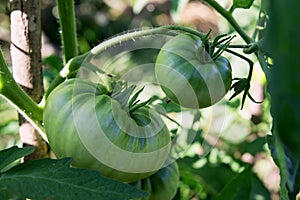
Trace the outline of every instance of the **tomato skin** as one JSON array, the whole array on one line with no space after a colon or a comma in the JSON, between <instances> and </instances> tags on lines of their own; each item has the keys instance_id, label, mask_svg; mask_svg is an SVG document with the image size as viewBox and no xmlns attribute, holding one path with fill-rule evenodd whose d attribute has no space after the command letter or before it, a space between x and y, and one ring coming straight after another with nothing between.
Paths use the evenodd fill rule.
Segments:
<instances>
[{"instance_id":1,"label":"tomato skin","mask_svg":"<svg viewBox=\"0 0 300 200\"><path fill-rule=\"evenodd\" d=\"M179 179L180 175L177 163L173 161L173 163L161 169L157 172L151 176L141 180L132 184L133 185L138 188L150 193L150 195L138 200L172 200L175 195L177 191L179 184Z\"/></svg>"},{"instance_id":2,"label":"tomato skin","mask_svg":"<svg viewBox=\"0 0 300 200\"><path fill-rule=\"evenodd\" d=\"M159 84L166 95L170 99L183 107L196 109L208 107L216 103L223 98L230 88L232 79L231 65L225 57L220 56L213 61L205 60L208 55L205 55L205 51L202 46L202 42L200 38L192 35L180 34L167 41L160 51L157 57L155 69L155 73Z\"/></svg>"},{"instance_id":3,"label":"tomato skin","mask_svg":"<svg viewBox=\"0 0 300 200\"><path fill-rule=\"evenodd\" d=\"M133 118L121 107L120 103L109 96L105 94L100 94L97 85L87 80L73 79L65 82L58 86L49 96L47 100L44 112L44 124L49 143L54 153L59 157L73 157L72 165L93 170L98 170L104 176L125 182L133 182L149 176L156 172L164 163L168 156L170 148L170 135L167 128L158 114L154 111L150 111L149 107L142 107L133 112ZM150 131L157 130L155 134ZM148 123L150 118L153 123Z\"/></svg>"}]
</instances>

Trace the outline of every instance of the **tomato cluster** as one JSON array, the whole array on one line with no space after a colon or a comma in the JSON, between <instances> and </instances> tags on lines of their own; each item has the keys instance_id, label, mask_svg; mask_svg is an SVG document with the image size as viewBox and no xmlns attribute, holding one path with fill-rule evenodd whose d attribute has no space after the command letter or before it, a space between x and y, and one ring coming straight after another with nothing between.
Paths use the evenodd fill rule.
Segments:
<instances>
[{"instance_id":1,"label":"tomato cluster","mask_svg":"<svg viewBox=\"0 0 300 200\"><path fill-rule=\"evenodd\" d=\"M166 126L157 112L147 106L143 106L129 113L128 111L127 102L118 102L124 99L127 100L122 93L114 96L121 96L122 98L114 98L110 95L105 93L107 90L103 89L103 85L93 83L87 80L77 79L71 79L61 84L49 95L44 112L44 124L48 139L52 149L58 157L73 157L73 166L86 168L100 171L102 175L126 182L133 182L151 175L161 168L165 162L169 154L170 148L170 134ZM124 94L131 89L125 89Z\"/></svg>"},{"instance_id":2,"label":"tomato cluster","mask_svg":"<svg viewBox=\"0 0 300 200\"><path fill-rule=\"evenodd\" d=\"M100 171L105 176L129 183L152 194L145 199L172 199L177 191L179 179L179 172L176 162L162 168L170 155L171 141L171 136L168 129L159 113L145 103L139 104L136 100L139 93L132 95L134 88L118 82L111 82L109 86L77 78L65 81L52 91L47 99L44 114L44 125L49 142L52 149L58 157L72 157L74 166ZM168 41L162 48L157 57L155 68L156 78L162 90L170 100L183 107L195 109L204 108L214 104L224 97L230 87L232 78L230 62L222 56L212 59L205 50L204 45L200 37L186 34L179 34Z\"/></svg>"}]
</instances>

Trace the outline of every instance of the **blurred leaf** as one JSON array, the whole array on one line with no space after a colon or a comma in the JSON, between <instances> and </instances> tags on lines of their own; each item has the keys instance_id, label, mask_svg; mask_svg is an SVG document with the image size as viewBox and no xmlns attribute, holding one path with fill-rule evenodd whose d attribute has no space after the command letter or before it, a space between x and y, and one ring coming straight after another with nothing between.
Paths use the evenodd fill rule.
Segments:
<instances>
[{"instance_id":1,"label":"blurred leaf","mask_svg":"<svg viewBox=\"0 0 300 200\"><path fill-rule=\"evenodd\" d=\"M271 195L269 191L265 186L261 180L254 174L252 172L252 193L250 198L248 199L255 200L271 200Z\"/></svg>"},{"instance_id":2,"label":"blurred leaf","mask_svg":"<svg viewBox=\"0 0 300 200\"><path fill-rule=\"evenodd\" d=\"M78 37L78 46L81 53L85 53L91 50L91 48L89 44L87 39L84 37Z\"/></svg>"},{"instance_id":3,"label":"blurred leaf","mask_svg":"<svg viewBox=\"0 0 300 200\"><path fill-rule=\"evenodd\" d=\"M60 58L56 55L51 55L43 59L43 63L44 67L43 71L44 87L46 91L49 86L49 85L55 78L58 74L60 70L61 70L63 66L62 67L62 62Z\"/></svg>"},{"instance_id":4,"label":"blurred leaf","mask_svg":"<svg viewBox=\"0 0 300 200\"><path fill-rule=\"evenodd\" d=\"M62 62L60 58L58 56L54 55L51 55L43 59L43 65L46 65L54 69L56 69L57 73L58 72L62 69Z\"/></svg>"},{"instance_id":5,"label":"blurred leaf","mask_svg":"<svg viewBox=\"0 0 300 200\"><path fill-rule=\"evenodd\" d=\"M18 116L17 111L9 104L4 100L1 97L0 99L0 135L15 134L17 134L19 129Z\"/></svg>"},{"instance_id":6,"label":"blurred leaf","mask_svg":"<svg viewBox=\"0 0 300 200\"><path fill-rule=\"evenodd\" d=\"M1 188L0 193L0 199L4 200L8 199L6 197L5 190L4 192Z\"/></svg>"},{"instance_id":7,"label":"blurred leaf","mask_svg":"<svg viewBox=\"0 0 300 200\"><path fill-rule=\"evenodd\" d=\"M265 150L264 151L264 146L266 143L266 138L264 137L259 137L254 140L250 142L246 142L242 143L240 147L241 147L244 153L249 153L254 156L255 155L260 152L264 152Z\"/></svg>"},{"instance_id":8,"label":"blurred leaf","mask_svg":"<svg viewBox=\"0 0 300 200\"><path fill-rule=\"evenodd\" d=\"M170 1L171 5L171 15L174 21L177 22L180 20L180 12L184 9L186 5L189 1L190 0L172 0Z\"/></svg>"},{"instance_id":9,"label":"blurred leaf","mask_svg":"<svg viewBox=\"0 0 300 200\"><path fill-rule=\"evenodd\" d=\"M5 168L12 163L17 160L25 156L29 155L34 152L34 147L29 147L19 148L16 146L0 151L0 170L2 173L4 168Z\"/></svg>"},{"instance_id":10,"label":"blurred leaf","mask_svg":"<svg viewBox=\"0 0 300 200\"><path fill-rule=\"evenodd\" d=\"M212 199L215 200L242 200L240 199L247 200L270 200L270 194L258 177L254 174L252 173L252 169L253 168L249 167L235 177L231 182L227 184L220 194L214 198Z\"/></svg>"},{"instance_id":11,"label":"blurred leaf","mask_svg":"<svg viewBox=\"0 0 300 200\"><path fill-rule=\"evenodd\" d=\"M0 127L3 126L4 126L13 121L17 121L18 119L17 111L8 103L4 100L5 99L0 98Z\"/></svg>"},{"instance_id":12,"label":"blurred leaf","mask_svg":"<svg viewBox=\"0 0 300 200\"><path fill-rule=\"evenodd\" d=\"M0 136L5 135L16 135L18 134L19 126L19 122L16 120L12 121L11 121L6 124L0 126Z\"/></svg>"},{"instance_id":13,"label":"blurred leaf","mask_svg":"<svg viewBox=\"0 0 300 200\"><path fill-rule=\"evenodd\" d=\"M7 110L0 111L0 126L6 125L7 124L12 121L16 121L17 119L17 113L16 111L9 108L5 109Z\"/></svg>"},{"instance_id":14,"label":"blurred leaf","mask_svg":"<svg viewBox=\"0 0 300 200\"><path fill-rule=\"evenodd\" d=\"M6 187L11 192L22 198L29 198L37 200L51 199L60 200L88 199L89 200L121 200L144 197L148 194L127 184L106 178L102 177L98 172L84 169L74 168L70 168L71 159L67 158L56 160L46 158L46 159L35 160L26 162L15 167L0 175L0 188Z\"/></svg>"},{"instance_id":15,"label":"blurred leaf","mask_svg":"<svg viewBox=\"0 0 300 200\"><path fill-rule=\"evenodd\" d=\"M224 187L236 174L237 173L232 171L229 165L221 163L219 164L213 164L208 162L203 166L199 168L194 168L193 166L198 160L199 162L199 158L195 157L191 158L189 157L185 157L185 158L177 160L178 166L179 164L180 171L183 177L190 176L194 178L194 180L199 182L212 194L216 194L221 191ZM218 176L215 175L218 174Z\"/></svg>"},{"instance_id":16,"label":"blurred leaf","mask_svg":"<svg viewBox=\"0 0 300 200\"><path fill-rule=\"evenodd\" d=\"M253 0L234 0L234 4L235 8L240 8L249 9L253 3L255 1Z\"/></svg>"},{"instance_id":17,"label":"blurred leaf","mask_svg":"<svg viewBox=\"0 0 300 200\"><path fill-rule=\"evenodd\" d=\"M145 6L146 6L149 1L150 0L132 0L132 2L133 10L134 14L139 14Z\"/></svg>"}]
</instances>

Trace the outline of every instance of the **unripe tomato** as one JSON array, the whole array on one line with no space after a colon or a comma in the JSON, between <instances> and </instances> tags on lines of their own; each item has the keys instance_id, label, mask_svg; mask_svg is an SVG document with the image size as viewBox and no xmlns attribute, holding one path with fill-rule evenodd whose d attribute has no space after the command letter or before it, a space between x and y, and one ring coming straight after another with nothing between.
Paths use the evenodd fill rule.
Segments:
<instances>
[{"instance_id":1,"label":"unripe tomato","mask_svg":"<svg viewBox=\"0 0 300 200\"><path fill-rule=\"evenodd\" d=\"M132 185L149 193L150 195L144 198L138 200L172 200L175 195L177 191L179 184L179 179L180 175L177 163L173 161L173 163L161 169L157 172L151 176L134 183Z\"/></svg>"},{"instance_id":2,"label":"unripe tomato","mask_svg":"<svg viewBox=\"0 0 300 200\"><path fill-rule=\"evenodd\" d=\"M72 157L74 166L100 171L102 175L125 182L133 182L149 176L161 168L168 156L170 149L170 134L160 115L148 106L143 106L139 108L131 113L128 112L127 102L121 102L112 97L115 94L109 94L103 85L93 83L87 80L76 79L66 81L58 86L49 96L47 100L44 112L44 124L49 143L55 154L59 157ZM119 91L119 96L123 98L122 91Z\"/></svg>"},{"instance_id":3,"label":"unripe tomato","mask_svg":"<svg viewBox=\"0 0 300 200\"><path fill-rule=\"evenodd\" d=\"M224 57L220 56L214 60L210 59L208 54L204 49L200 38L196 36L184 34L180 34L167 41L160 51L157 57L155 69L155 73L159 84L166 95L169 99L183 107L196 109L203 108L213 105L223 98L230 88L232 79L231 66L228 60Z\"/></svg>"}]
</instances>

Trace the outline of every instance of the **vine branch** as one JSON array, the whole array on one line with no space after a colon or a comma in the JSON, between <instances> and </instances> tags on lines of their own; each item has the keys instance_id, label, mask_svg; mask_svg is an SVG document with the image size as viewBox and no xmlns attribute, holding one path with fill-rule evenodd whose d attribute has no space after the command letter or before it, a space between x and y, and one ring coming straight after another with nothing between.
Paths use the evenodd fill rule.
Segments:
<instances>
[{"instance_id":1,"label":"vine branch","mask_svg":"<svg viewBox=\"0 0 300 200\"><path fill-rule=\"evenodd\" d=\"M224 8L217 2L214 0L205 0L205 2L206 2L211 6L227 20L231 25L238 33L243 39L247 44L254 42L252 38L247 35L247 34L240 26L237 22L232 15L232 13Z\"/></svg>"},{"instance_id":2,"label":"vine branch","mask_svg":"<svg viewBox=\"0 0 300 200\"><path fill-rule=\"evenodd\" d=\"M27 95L15 81L12 76L4 60L3 54L1 48L0 50L0 96L10 103L11 105L29 121L40 134L45 141L47 141L47 138L44 130L42 125L43 111L37 104L37 103L32 100L32 98Z\"/></svg>"}]
</instances>

